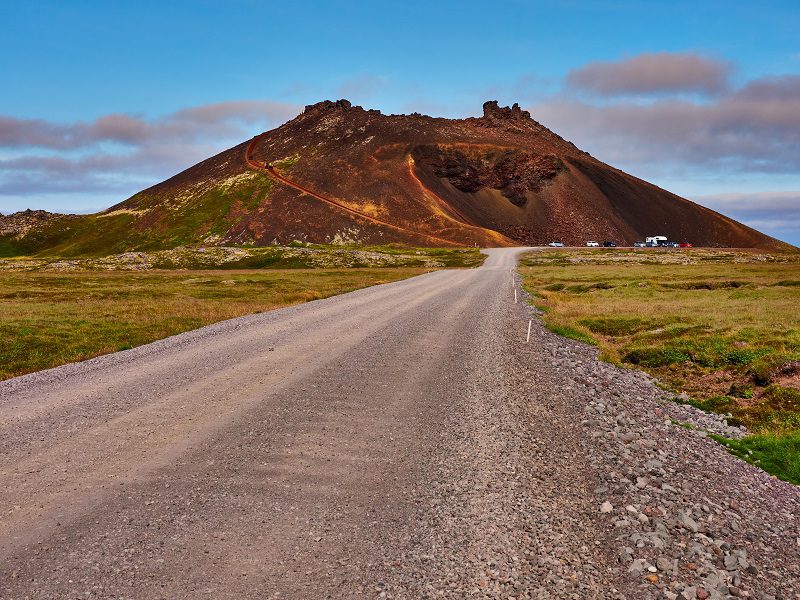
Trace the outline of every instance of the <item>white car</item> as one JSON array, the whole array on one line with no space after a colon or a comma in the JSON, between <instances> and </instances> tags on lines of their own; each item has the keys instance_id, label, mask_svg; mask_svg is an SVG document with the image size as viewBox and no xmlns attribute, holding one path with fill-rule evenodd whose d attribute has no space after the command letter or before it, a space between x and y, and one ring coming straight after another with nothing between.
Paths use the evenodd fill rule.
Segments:
<instances>
[{"instance_id":1,"label":"white car","mask_svg":"<svg viewBox=\"0 0 800 600\"><path fill-rule=\"evenodd\" d=\"M549 243L548 246L553 247L564 247L564 243L559 241L553 241Z\"/></svg>"},{"instance_id":2,"label":"white car","mask_svg":"<svg viewBox=\"0 0 800 600\"><path fill-rule=\"evenodd\" d=\"M596 241L587 241L586 244L587 247L598 247L601 245Z\"/></svg>"}]
</instances>

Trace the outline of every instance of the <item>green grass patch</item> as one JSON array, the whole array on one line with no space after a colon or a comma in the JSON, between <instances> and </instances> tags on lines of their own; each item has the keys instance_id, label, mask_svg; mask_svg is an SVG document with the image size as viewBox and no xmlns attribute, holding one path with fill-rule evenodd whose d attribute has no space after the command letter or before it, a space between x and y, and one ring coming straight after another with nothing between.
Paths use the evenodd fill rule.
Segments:
<instances>
[{"instance_id":1,"label":"green grass patch","mask_svg":"<svg viewBox=\"0 0 800 600\"><path fill-rule=\"evenodd\" d=\"M728 420L730 424L747 426L748 430L759 433L785 433L800 430L800 391L790 388L772 385L756 397L752 389L746 388L746 393L711 396L704 398L691 398L685 402L705 411L733 415ZM748 402L741 402L742 398Z\"/></svg>"},{"instance_id":2,"label":"green grass patch","mask_svg":"<svg viewBox=\"0 0 800 600\"><path fill-rule=\"evenodd\" d=\"M714 434L710 436L728 449L733 454L761 468L785 481L800 485L800 431L781 435L771 433L752 435L739 440L731 440Z\"/></svg>"},{"instance_id":3,"label":"green grass patch","mask_svg":"<svg viewBox=\"0 0 800 600\"><path fill-rule=\"evenodd\" d=\"M276 183L267 174L249 170L226 180L221 180L185 197L175 196L173 191L166 190L155 192L146 189L127 200L129 209L71 218L56 219L31 232L20 240L0 238L0 257L22 256L71 257L102 256L131 251L155 251L186 245L199 245L211 237L225 235L265 201Z\"/></svg>"},{"instance_id":4,"label":"green grass patch","mask_svg":"<svg viewBox=\"0 0 800 600\"><path fill-rule=\"evenodd\" d=\"M282 171L287 171L291 169L300 159L300 155L296 153L296 154L274 161L272 165Z\"/></svg>"},{"instance_id":5,"label":"green grass patch","mask_svg":"<svg viewBox=\"0 0 800 600\"><path fill-rule=\"evenodd\" d=\"M714 396L700 400L691 398L687 401L679 400L679 401L696 407L707 412L714 412L726 414L732 411L735 407L735 401L732 397L721 395L723 396Z\"/></svg>"},{"instance_id":6,"label":"green grass patch","mask_svg":"<svg viewBox=\"0 0 800 600\"><path fill-rule=\"evenodd\" d=\"M632 344L625 349L624 359L632 364L650 368L686 363L700 368L719 369L749 365L771 352L769 348L760 347L742 348L731 345L731 340L721 336L712 336L682 337L673 330L674 337L670 340L662 340L644 345Z\"/></svg>"},{"instance_id":7,"label":"green grass patch","mask_svg":"<svg viewBox=\"0 0 800 600\"><path fill-rule=\"evenodd\" d=\"M597 345L597 341L588 334L581 330L570 326L547 323L547 327L553 332L561 336L593 345Z\"/></svg>"},{"instance_id":8,"label":"green grass patch","mask_svg":"<svg viewBox=\"0 0 800 600\"><path fill-rule=\"evenodd\" d=\"M750 399L754 397L755 393L753 387L749 385L739 382L734 382L731 386L728 392L730 396L737 398L746 399Z\"/></svg>"},{"instance_id":9,"label":"green grass patch","mask_svg":"<svg viewBox=\"0 0 800 600\"><path fill-rule=\"evenodd\" d=\"M547 291L560 291L564 290L566 286L565 285L564 283L552 283L554 284L550 284L543 286L543 289Z\"/></svg>"},{"instance_id":10,"label":"green grass patch","mask_svg":"<svg viewBox=\"0 0 800 600\"><path fill-rule=\"evenodd\" d=\"M737 281L721 281L681 281L662 284L667 288L690 290L708 290L733 289L747 286L747 282Z\"/></svg>"},{"instance_id":11,"label":"green grass patch","mask_svg":"<svg viewBox=\"0 0 800 600\"><path fill-rule=\"evenodd\" d=\"M797 351L789 352L776 350L765 354L754 361L748 366L748 373L752 378L755 384L762 386L769 386L780 373L781 367L796 360L800 360L800 356Z\"/></svg>"},{"instance_id":12,"label":"green grass patch","mask_svg":"<svg viewBox=\"0 0 800 600\"><path fill-rule=\"evenodd\" d=\"M591 332L613 337L631 335L638 332L654 328L652 321L636 317L597 317L582 319L578 322L588 328Z\"/></svg>"}]
</instances>

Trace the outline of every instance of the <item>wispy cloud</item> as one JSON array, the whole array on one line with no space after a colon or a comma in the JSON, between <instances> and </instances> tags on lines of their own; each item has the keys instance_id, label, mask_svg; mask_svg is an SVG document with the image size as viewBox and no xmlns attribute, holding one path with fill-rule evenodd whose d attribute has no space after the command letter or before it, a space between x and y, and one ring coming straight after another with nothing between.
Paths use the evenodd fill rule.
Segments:
<instances>
[{"instance_id":1,"label":"wispy cloud","mask_svg":"<svg viewBox=\"0 0 800 600\"><path fill-rule=\"evenodd\" d=\"M730 82L734 66L727 62L690 53L668 54L644 54L614 63L591 63L568 73L559 91L541 99L532 99L528 107L536 118L552 129L603 160L631 171L662 180L705 180L711 176L723 185L727 176L763 178L765 174L793 178L800 172L800 75L792 74L755 78L735 86ZM692 198L699 202L765 232L795 244L800 243L800 192L762 192L745 194L719 194Z\"/></svg>"},{"instance_id":2,"label":"wispy cloud","mask_svg":"<svg viewBox=\"0 0 800 600\"><path fill-rule=\"evenodd\" d=\"M0 160L0 195L22 196L44 193L63 193L82 192L88 193L109 192L128 193L171 175L215 153L220 149L211 144L183 143L177 141L143 145L128 152L116 153L97 151L74 157L32 154L10 159Z\"/></svg>"},{"instance_id":3,"label":"wispy cloud","mask_svg":"<svg viewBox=\"0 0 800 600\"><path fill-rule=\"evenodd\" d=\"M800 245L800 190L795 191L785 191L746 193L725 193L695 197L694 200L703 205L728 215L753 227L796 245Z\"/></svg>"},{"instance_id":4,"label":"wispy cloud","mask_svg":"<svg viewBox=\"0 0 800 600\"><path fill-rule=\"evenodd\" d=\"M0 116L0 148L12 149L18 156L0 160L0 195L28 195L59 192L104 192L127 191L168 176L252 135L294 116L301 110L298 106L268 101L233 101L186 108L162 117L153 119L121 114L104 115L93 121L64 124L35 119L25 120Z\"/></svg>"},{"instance_id":5,"label":"wispy cloud","mask_svg":"<svg viewBox=\"0 0 800 600\"><path fill-rule=\"evenodd\" d=\"M564 94L530 107L534 116L556 131L576 141L578 145L590 149L603 160L630 165L636 164L681 165L687 169L711 167L742 172L796 173L800 168L800 75L754 79L741 87L711 101L694 101L683 99L659 99L645 104L624 99L611 102L594 103Z\"/></svg>"},{"instance_id":6,"label":"wispy cloud","mask_svg":"<svg viewBox=\"0 0 800 600\"><path fill-rule=\"evenodd\" d=\"M568 87L605 96L634 95L646 95L672 93L698 93L708 95L716 95L728 89L732 66L729 62L703 56L695 53L649 53L613 62L594 62L569 72L565 80Z\"/></svg>"},{"instance_id":7,"label":"wispy cloud","mask_svg":"<svg viewBox=\"0 0 800 600\"><path fill-rule=\"evenodd\" d=\"M168 139L193 140L244 134L250 125L286 120L298 112L298 106L268 101L232 101L182 109L161 118L152 119L122 114L105 115L93 121L62 124L39 119L19 119L8 116L0 116L0 147L13 148L45 148L59 150L85 148L108 142L131 146L138 146L150 142Z\"/></svg>"}]
</instances>

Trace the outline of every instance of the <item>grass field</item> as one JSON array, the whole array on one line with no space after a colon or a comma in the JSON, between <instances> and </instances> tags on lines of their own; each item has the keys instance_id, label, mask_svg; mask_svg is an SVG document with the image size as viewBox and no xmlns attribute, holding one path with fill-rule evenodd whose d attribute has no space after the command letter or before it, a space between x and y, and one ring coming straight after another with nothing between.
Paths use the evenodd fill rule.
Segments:
<instances>
[{"instance_id":1,"label":"grass field","mask_svg":"<svg viewBox=\"0 0 800 600\"><path fill-rule=\"evenodd\" d=\"M239 247L211 246L184 246L164 250L127 252L115 255L66 257L54 256L17 256L0 260L0 270L54 271L99 270L202 269L236 269L357 268L380 267L471 267L481 265L485 257L476 248L417 248L399 245L368 246L312 244L297 241L285 246Z\"/></svg>"},{"instance_id":2,"label":"grass field","mask_svg":"<svg viewBox=\"0 0 800 600\"><path fill-rule=\"evenodd\" d=\"M480 266L485 258L476 248L419 248L391 245L369 247L320 245L296 242L286 246L250 247L183 247L151 252L130 252L111 256L47 257L17 257L0 261L0 379L3 379L140 345L225 319L335 295L377 284L399 280L439 268Z\"/></svg>"},{"instance_id":3,"label":"grass field","mask_svg":"<svg viewBox=\"0 0 800 600\"><path fill-rule=\"evenodd\" d=\"M731 415L728 420L744 424L754 435L741 442L728 444L731 450L786 479L800 484L800 293L800 255L723 250L600 250L541 251L524 257L520 269L534 302L544 312L543 319L554 332L600 346L603 359L644 369L683 399L704 409Z\"/></svg>"},{"instance_id":4,"label":"grass field","mask_svg":"<svg viewBox=\"0 0 800 600\"><path fill-rule=\"evenodd\" d=\"M85 271L63 273L10 270L0 274L0 379L6 378L133 347L221 320L330 296L377 284L395 281L426 272L429 268L405 268L260 270L242 271L170 271L120 272Z\"/></svg>"}]
</instances>

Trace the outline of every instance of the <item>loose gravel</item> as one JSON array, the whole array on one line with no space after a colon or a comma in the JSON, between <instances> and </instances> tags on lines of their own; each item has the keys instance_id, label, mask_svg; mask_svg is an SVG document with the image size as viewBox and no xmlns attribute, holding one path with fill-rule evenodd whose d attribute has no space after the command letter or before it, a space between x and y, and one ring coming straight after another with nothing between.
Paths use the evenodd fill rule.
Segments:
<instances>
[{"instance_id":1,"label":"loose gravel","mask_svg":"<svg viewBox=\"0 0 800 600\"><path fill-rule=\"evenodd\" d=\"M743 428L729 426L723 417L672 401L647 374L598 361L596 348L549 333L531 308L513 311L517 318L491 324L494 335L479 335L482 366L471 371L466 412L454 415L446 445L456 449L457 462L447 450L438 455L438 481L420 503L433 507L419 518L433 525L419 552L394 574L396 595L387 590L385 597L702 599L757 598L762 600L800 598L800 490L730 455L706 434L710 431L736 439L748 433ZM533 319L531 344L523 344L526 315ZM408 573L419 574L409 582Z\"/></svg>"},{"instance_id":2,"label":"loose gravel","mask_svg":"<svg viewBox=\"0 0 800 600\"><path fill-rule=\"evenodd\" d=\"M0 598L530 598L609 599L800 598L800 490L730 455L705 433L744 434L720 418L671 401L645 374L597 361L596 349L547 332L527 303L513 304L513 251L497 251L482 270L435 274L219 326L127 354L128 359L98 361L2 385L18 444L8 444L9 467L0 471L6 496L31 491L47 512L45 521L32 508L17 506L0 520L22 535L0 557ZM56 470L58 457L82 439L84 474ZM117 489L82 493L86 484L116 475L115 467L133 472ZM107 461L93 440L107 440L112 431L122 440ZM55 393L77 379L84 382L62 402ZM50 472L28 468L51 454ZM530 343L524 343L529 319L533 319ZM126 392L133 384L143 392L135 397ZM51 489L63 494L47 505Z\"/></svg>"}]
</instances>

